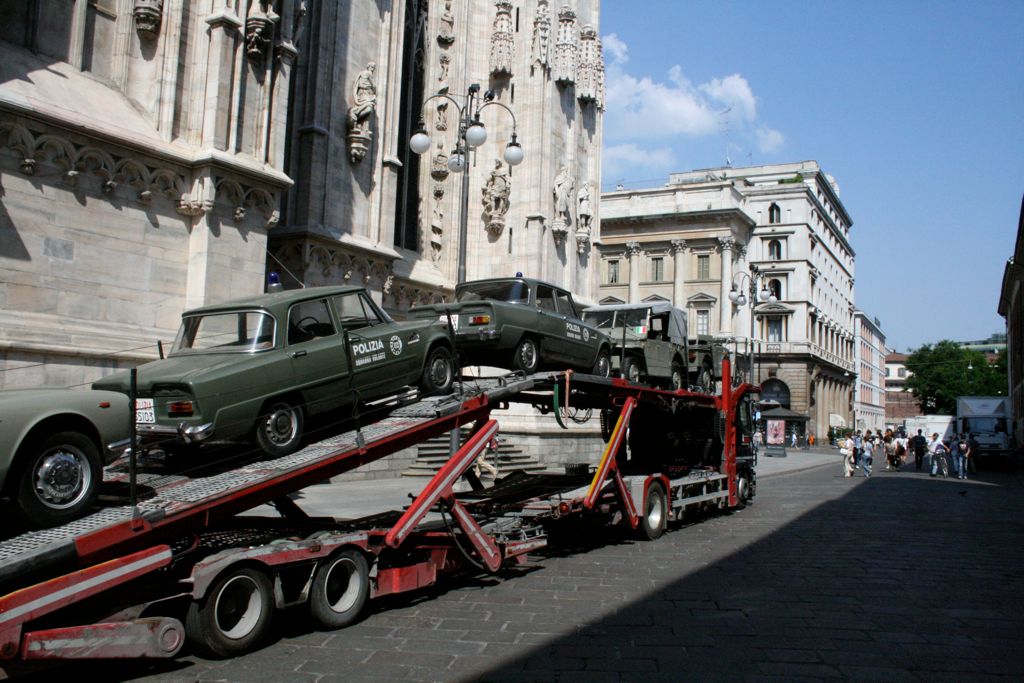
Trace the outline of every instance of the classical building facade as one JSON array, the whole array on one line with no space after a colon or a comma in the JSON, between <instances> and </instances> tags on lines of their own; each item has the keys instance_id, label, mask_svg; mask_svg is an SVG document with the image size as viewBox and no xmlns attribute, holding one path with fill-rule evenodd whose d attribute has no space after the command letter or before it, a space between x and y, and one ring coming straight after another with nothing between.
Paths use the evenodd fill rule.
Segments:
<instances>
[{"instance_id":1,"label":"classical building facade","mask_svg":"<svg viewBox=\"0 0 1024 683\"><path fill-rule=\"evenodd\" d=\"M691 332L732 339L740 350L752 343L756 350L755 379L764 386L764 396L809 417L808 431L824 435L830 426L851 424L854 386L854 251L849 241L852 220L839 198L838 185L813 161L740 168L726 167L672 174L664 187L636 190L618 190L602 194L601 255L599 298L602 303L666 300L687 311ZM749 300L741 307L729 297L734 288ZM753 302L762 289L768 290L776 301Z\"/></svg>"},{"instance_id":2,"label":"classical building facade","mask_svg":"<svg viewBox=\"0 0 1024 683\"><path fill-rule=\"evenodd\" d=\"M855 354L855 366L857 371L854 400L854 424L856 429L871 430L874 434L884 430L886 425L886 355L885 336L881 328L881 323L877 317L871 317L863 311L856 310L854 314Z\"/></svg>"},{"instance_id":3,"label":"classical building facade","mask_svg":"<svg viewBox=\"0 0 1024 683\"><path fill-rule=\"evenodd\" d=\"M585 192L600 186L600 152L604 86L597 0L560 3L452 0L64 0L25 0L0 5L0 371L0 387L84 385L110 369L156 357L156 340L171 341L184 308L264 291L268 270L278 271L286 287L343 282L366 285L391 312L450 296L456 277L464 186L468 191L466 267L469 278L519 271L569 286L583 300L594 298L601 207ZM459 131L458 112L473 84L479 84L479 100L503 105L513 112L525 162L511 169L498 160L513 131L512 116L497 105L481 110L490 137L470 158L467 186L446 165ZM408 140L422 117L436 146L421 158L409 153Z\"/></svg>"}]
</instances>

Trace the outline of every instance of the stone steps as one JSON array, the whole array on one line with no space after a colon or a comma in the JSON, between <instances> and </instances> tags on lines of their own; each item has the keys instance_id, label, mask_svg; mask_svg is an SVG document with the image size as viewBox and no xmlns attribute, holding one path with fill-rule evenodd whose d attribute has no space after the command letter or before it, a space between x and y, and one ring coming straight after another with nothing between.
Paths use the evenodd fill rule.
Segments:
<instances>
[{"instance_id":1,"label":"stone steps","mask_svg":"<svg viewBox=\"0 0 1024 683\"><path fill-rule=\"evenodd\" d=\"M402 472L402 476L421 477L430 477L437 473L449 459L450 439L449 435L441 435L417 445L417 456L415 462ZM497 453L486 453L484 459L488 464L496 465L499 476L518 470L529 472L538 472L547 469L536 458L525 454L505 437L499 437L499 445ZM487 479L493 479L495 475L485 468L481 468L481 477ZM463 430L461 442L464 443L469 433L468 430Z\"/></svg>"}]
</instances>

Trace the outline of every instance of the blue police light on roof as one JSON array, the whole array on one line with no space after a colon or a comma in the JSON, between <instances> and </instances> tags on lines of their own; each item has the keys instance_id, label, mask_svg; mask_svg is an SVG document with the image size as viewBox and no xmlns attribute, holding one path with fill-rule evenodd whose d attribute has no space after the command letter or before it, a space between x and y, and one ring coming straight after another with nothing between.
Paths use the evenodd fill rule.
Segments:
<instances>
[{"instance_id":1,"label":"blue police light on roof","mask_svg":"<svg viewBox=\"0 0 1024 683\"><path fill-rule=\"evenodd\" d=\"M273 271L268 274L268 284L267 291L272 292L283 291L283 285L280 281L279 272Z\"/></svg>"},{"instance_id":2,"label":"blue police light on roof","mask_svg":"<svg viewBox=\"0 0 1024 683\"><path fill-rule=\"evenodd\" d=\"M518 271L517 271L515 276L520 278L523 277L523 273Z\"/></svg>"}]
</instances>

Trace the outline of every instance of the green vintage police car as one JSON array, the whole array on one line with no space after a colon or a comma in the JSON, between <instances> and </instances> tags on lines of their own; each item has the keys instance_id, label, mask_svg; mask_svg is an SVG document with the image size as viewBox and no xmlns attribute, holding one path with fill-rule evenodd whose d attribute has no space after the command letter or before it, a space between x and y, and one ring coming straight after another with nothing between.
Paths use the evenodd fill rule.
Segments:
<instances>
[{"instance_id":1,"label":"green vintage police car","mask_svg":"<svg viewBox=\"0 0 1024 683\"><path fill-rule=\"evenodd\" d=\"M446 326L435 320L396 322L375 304L364 288L351 286L327 286L277 292L186 311L169 357L138 367L137 428L146 445L160 444L166 451L212 439L231 439L250 435L265 453L279 457L299 448L306 416L329 411L348 417L341 409L396 393L405 385L416 384L427 394L450 390L454 375L452 343ZM123 372L94 383L93 388L129 392L129 373Z\"/></svg>"},{"instance_id":2,"label":"green vintage police car","mask_svg":"<svg viewBox=\"0 0 1024 683\"><path fill-rule=\"evenodd\" d=\"M501 367L532 373L543 367L570 368L602 376L610 375L611 343L607 336L582 319L569 291L532 278L516 277L479 280L456 285L455 303L410 308L409 317L450 320L455 331L459 353L465 364Z\"/></svg>"}]
</instances>

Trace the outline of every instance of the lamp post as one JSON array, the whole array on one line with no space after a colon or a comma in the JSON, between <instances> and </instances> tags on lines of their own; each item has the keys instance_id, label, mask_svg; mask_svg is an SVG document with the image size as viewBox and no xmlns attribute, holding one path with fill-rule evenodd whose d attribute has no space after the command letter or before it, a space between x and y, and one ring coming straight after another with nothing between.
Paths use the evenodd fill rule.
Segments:
<instances>
[{"instance_id":1,"label":"lamp post","mask_svg":"<svg viewBox=\"0 0 1024 683\"><path fill-rule=\"evenodd\" d=\"M431 139L427 133L422 111L431 100L442 98L453 103L459 113L458 133L456 145L448 159L447 165L452 172L461 173L461 209L460 214L457 283L465 282L468 232L469 194L469 153L487 141L487 131L480 119L480 112L488 106L495 105L505 109L512 118L513 130L504 152L504 160L512 167L522 162L524 157L522 148L517 140L515 115L509 107L494 100L494 91L487 90L480 101L478 84L470 84L465 103L461 104L447 93L439 93L428 98L424 101L417 131L411 137L409 143L412 151L421 155L431 149Z\"/></svg>"},{"instance_id":2,"label":"lamp post","mask_svg":"<svg viewBox=\"0 0 1024 683\"><path fill-rule=\"evenodd\" d=\"M750 323L748 381L754 382L754 352L755 322L755 308L758 303L777 302L777 297L767 287L763 282L763 275L756 265L751 264L749 267L750 273L740 272L734 276L731 289L728 296L729 300L741 308L749 303L750 317ZM743 289L744 278L746 280L748 296ZM762 283L759 290L758 282Z\"/></svg>"}]
</instances>

